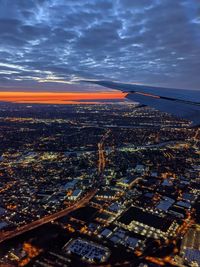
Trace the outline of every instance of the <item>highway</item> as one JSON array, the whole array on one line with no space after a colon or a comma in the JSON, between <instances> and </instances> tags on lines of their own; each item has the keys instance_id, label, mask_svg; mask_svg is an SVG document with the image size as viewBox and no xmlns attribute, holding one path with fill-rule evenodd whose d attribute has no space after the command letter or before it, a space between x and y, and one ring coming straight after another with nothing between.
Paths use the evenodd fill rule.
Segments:
<instances>
[{"instance_id":1,"label":"highway","mask_svg":"<svg viewBox=\"0 0 200 267\"><path fill-rule=\"evenodd\" d=\"M102 137L99 143L98 144L98 153L99 157L98 164L98 171L100 175L104 170L106 165L106 159L104 145L105 140L109 137L111 131L109 130L107 130L105 134Z\"/></svg>"},{"instance_id":2,"label":"highway","mask_svg":"<svg viewBox=\"0 0 200 267\"><path fill-rule=\"evenodd\" d=\"M20 235L24 233L34 229L45 224L60 218L61 217L68 215L71 212L87 204L97 191L97 189L94 189L89 192L79 201L75 203L71 206L65 209L53 214L49 215L46 216L29 224L19 227L12 231L10 231L0 234L0 243L2 243L2 242L10 239Z\"/></svg>"},{"instance_id":3,"label":"highway","mask_svg":"<svg viewBox=\"0 0 200 267\"><path fill-rule=\"evenodd\" d=\"M106 161L105 158L104 144L102 143L98 143L98 153L99 157L98 166L98 173L101 174L105 168Z\"/></svg>"}]
</instances>

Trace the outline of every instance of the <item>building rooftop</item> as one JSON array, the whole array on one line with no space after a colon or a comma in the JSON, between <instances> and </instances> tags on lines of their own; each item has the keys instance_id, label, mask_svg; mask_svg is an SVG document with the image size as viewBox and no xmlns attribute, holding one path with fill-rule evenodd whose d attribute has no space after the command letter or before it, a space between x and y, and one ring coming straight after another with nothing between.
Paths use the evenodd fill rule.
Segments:
<instances>
[{"instance_id":1,"label":"building rooftop","mask_svg":"<svg viewBox=\"0 0 200 267\"><path fill-rule=\"evenodd\" d=\"M79 238L79 239L72 240L65 248L64 246L64 250L69 253L72 253L76 254L80 256L87 261L92 262L94 261L101 262L105 261L109 255L110 254L108 249L101 246L93 242L92 242L85 240Z\"/></svg>"},{"instance_id":2,"label":"building rooftop","mask_svg":"<svg viewBox=\"0 0 200 267\"><path fill-rule=\"evenodd\" d=\"M120 221L122 223L128 225L133 221L137 221L144 224L161 230L165 232L167 231L170 226L172 222L173 221L169 219L165 217L166 218L162 218L156 215L145 212L144 211L140 209L135 207L131 207L121 216Z\"/></svg>"}]
</instances>

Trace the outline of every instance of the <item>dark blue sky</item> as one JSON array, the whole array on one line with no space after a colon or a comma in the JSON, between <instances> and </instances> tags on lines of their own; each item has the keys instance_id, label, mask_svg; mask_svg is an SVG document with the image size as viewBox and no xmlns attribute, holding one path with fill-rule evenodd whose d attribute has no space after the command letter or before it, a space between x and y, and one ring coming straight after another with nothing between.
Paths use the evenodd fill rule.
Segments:
<instances>
[{"instance_id":1,"label":"dark blue sky","mask_svg":"<svg viewBox=\"0 0 200 267\"><path fill-rule=\"evenodd\" d=\"M0 90L80 90L86 90L86 87L67 84L74 80L94 78L130 82L136 82L158 86L192 88L200 90L200 0L194 0L57 0L0 0Z\"/></svg>"}]
</instances>

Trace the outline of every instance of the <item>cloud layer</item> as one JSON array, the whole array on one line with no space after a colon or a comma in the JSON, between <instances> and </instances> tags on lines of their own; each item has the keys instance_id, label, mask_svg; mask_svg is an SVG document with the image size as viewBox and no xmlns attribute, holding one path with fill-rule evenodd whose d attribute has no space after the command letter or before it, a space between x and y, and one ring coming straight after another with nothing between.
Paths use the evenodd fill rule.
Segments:
<instances>
[{"instance_id":1,"label":"cloud layer","mask_svg":"<svg viewBox=\"0 0 200 267\"><path fill-rule=\"evenodd\" d=\"M137 82L161 86L191 88L200 89L200 77L199 73L200 67L200 0L85 0L0 0L0 90L7 90L80 90L87 90L82 86L73 86L68 84L72 81L85 78L112 79L127 82Z\"/></svg>"}]
</instances>

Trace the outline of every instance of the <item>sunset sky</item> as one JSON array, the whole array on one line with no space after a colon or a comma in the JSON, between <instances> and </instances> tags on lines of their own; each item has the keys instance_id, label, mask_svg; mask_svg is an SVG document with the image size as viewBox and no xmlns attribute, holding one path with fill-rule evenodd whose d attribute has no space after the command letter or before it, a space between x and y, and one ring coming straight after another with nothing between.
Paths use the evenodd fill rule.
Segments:
<instances>
[{"instance_id":1,"label":"sunset sky","mask_svg":"<svg viewBox=\"0 0 200 267\"><path fill-rule=\"evenodd\" d=\"M105 97L101 95L97 95L92 92L105 92L106 88L98 87L96 85L78 84L77 80L90 79L96 79L113 80L123 82L133 82L150 85L176 88L200 89L200 77L199 73L200 65L200 0L194 0L81 0L0 0L0 92L75 92L79 94L72 96L66 95L69 99L88 98L88 99ZM23 102L23 99L35 101L40 98L44 99L45 95L21 95L21 93L10 95L0 94L0 100L17 99ZM61 102L66 96L49 94L46 100L52 102L54 97L59 97ZM108 89L108 92L113 93L113 98L119 98L115 91ZM79 92L90 92L87 96Z\"/></svg>"},{"instance_id":2,"label":"sunset sky","mask_svg":"<svg viewBox=\"0 0 200 267\"><path fill-rule=\"evenodd\" d=\"M102 103L105 101L123 101L125 94L117 91L118 92L105 92L101 91L103 92L95 92L91 93L83 92L59 92L61 93L55 92L0 92L0 101L5 101L19 103L34 103L55 104L66 104L91 103L89 104L96 103Z\"/></svg>"}]
</instances>

